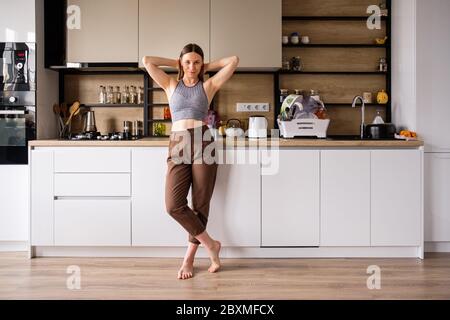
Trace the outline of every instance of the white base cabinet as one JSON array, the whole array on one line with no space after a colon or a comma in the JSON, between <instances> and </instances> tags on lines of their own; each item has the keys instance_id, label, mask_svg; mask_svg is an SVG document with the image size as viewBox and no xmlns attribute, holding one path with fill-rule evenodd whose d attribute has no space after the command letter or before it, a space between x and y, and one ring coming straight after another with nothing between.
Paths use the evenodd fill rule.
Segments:
<instances>
[{"instance_id":1,"label":"white base cabinet","mask_svg":"<svg viewBox=\"0 0 450 320\"><path fill-rule=\"evenodd\" d=\"M165 205L165 180L167 168L166 160L168 155L168 148L159 147L152 147L148 148L136 148L132 150L132 246L183 246L187 245L188 235L180 225L167 213Z\"/></svg>"},{"instance_id":2,"label":"white base cabinet","mask_svg":"<svg viewBox=\"0 0 450 320\"><path fill-rule=\"evenodd\" d=\"M233 156L236 161L233 164L220 164L217 171L216 183L211 201L208 225L208 232L215 238L220 239L223 246L251 247L260 246L260 228L261 224L260 207L260 169L257 160L257 151L239 150ZM252 163L241 163L237 162L238 159L256 160Z\"/></svg>"},{"instance_id":3,"label":"white base cabinet","mask_svg":"<svg viewBox=\"0 0 450 320\"><path fill-rule=\"evenodd\" d=\"M417 246L423 244L422 207L422 152L415 150L373 150L371 161L371 242L372 246Z\"/></svg>"},{"instance_id":4,"label":"white base cabinet","mask_svg":"<svg viewBox=\"0 0 450 320\"><path fill-rule=\"evenodd\" d=\"M360 257L364 248L380 250L412 249L423 248L423 190L422 181L423 149L314 149L282 148L269 150L243 149L219 151L220 159L226 160L219 165L212 199L207 231L214 237L221 240L224 247L240 249L269 249L292 250L303 247L320 247L324 250L343 249L357 251ZM31 246L43 247L86 246L151 247L161 250L170 247L186 247L189 235L165 210L165 181L167 169L167 147L120 147L90 148L86 147L54 148L40 147L31 150ZM448 240L446 209L447 199L439 198L430 210L441 219L440 225L432 225L436 241ZM447 160L430 154L427 168L436 170L431 177L438 188L446 188ZM188 205L192 204L189 192Z\"/></svg>"},{"instance_id":5,"label":"white base cabinet","mask_svg":"<svg viewBox=\"0 0 450 320\"><path fill-rule=\"evenodd\" d=\"M69 199L65 200L55 200L54 209L55 224L54 229L56 246L131 246L131 204L129 199L124 200L118 199L111 200L99 199Z\"/></svg>"},{"instance_id":6,"label":"white base cabinet","mask_svg":"<svg viewBox=\"0 0 450 320\"><path fill-rule=\"evenodd\" d=\"M371 155L369 150L327 150L321 152L321 238L320 242L321 246L370 246L370 157Z\"/></svg>"},{"instance_id":7,"label":"white base cabinet","mask_svg":"<svg viewBox=\"0 0 450 320\"><path fill-rule=\"evenodd\" d=\"M29 169L27 165L0 165L0 231L0 241L28 241L29 239L28 225L29 199L28 195L29 181Z\"/></svg>"},{"instance_id":8,"label":"white base cabinet","mask_svg":"<svg viewBox=\"0 0 450 320\"><path fill-rule=\"evenodd\" d=\"M450 157L450 153L425 153L425 181L424 185L425 231L425 241L444 242L450 242Z\"/></svg>"},{"instance_id":9,"label":"white base cabinet","mask_svg":"<svg viewBox=\"0 0 450 320\"><path fill-rule=\"evenodd\" d=\"M262 246L280 246L284 247L297 246L319 246L319 161L320 151L285 150L262 151L262 158L269 157L272 164L278 163L278 168L266 175L262 174Z\"/></svg>"}]
</instances>

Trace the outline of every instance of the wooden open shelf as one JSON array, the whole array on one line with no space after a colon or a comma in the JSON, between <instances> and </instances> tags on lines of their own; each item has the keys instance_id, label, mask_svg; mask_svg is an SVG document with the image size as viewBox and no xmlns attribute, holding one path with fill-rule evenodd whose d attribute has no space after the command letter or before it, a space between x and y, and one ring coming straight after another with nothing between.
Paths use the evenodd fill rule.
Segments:
<instances>
[{"instance_id":1,"label":"wooden open shelf","mask_svg":"<svg viewBox=\"0 0 450 320\"><path fill-rule=\"evenodd\" d=\"M97 104L81 104L81 107L104 108L143 108L144 106L144 104L99 104L95 103Z\"/></svg>"},{"instance_id":2,"label":"wooden open shelf","mask_svg":"<svg viewBox=\"0 0 450 320\"><path fill-rule=\"evenodd\" d=\"M309 21L314 20L325 20L346 21L362 21L366 20L370 17L368 16L283 16L282 19L284 21L288 21L307 20ZM385 20L389 17L385 16L380 16L381 20Z\"/></svg>"},{"instance_id":3,"label":"wooden open shelf","mask_svg":"<svg viewBox=\"0 0 450 320\"><path fill-rule=\"evenodd\" d=\"M279 73L284 75L289 74L293 75L300 74L330 74L337 75L341 74L346 75L346 74L351 75L387 75L387 73L386 72L382 72L376 71L370 72L360 71L362 72L352 71L290 71L280 70Z\"/></svg>"},{"instance_id":4,"label":"wooden open shelf","mask_svg":"<svg viewBox=\"0 0 450 320\"><path fill-rule=\"evenodd\" d=\"M391 98L391 72L392 68L391 53L391 17L392 13L391 0L381 0L386 3L387 13L381 15L381 29L369 30L366 25L366 20L372 16L366 13L367 7L373 3L369 0L283 0L282 35L290 35L296 31L300 37L309 36L310 43L282 44L282 56L290 61L293 56L299 56L302 62L302 71L279 70L276 74L278 78L275 82L275 90L284 89L318 90L321 97L327 107L329 106L332 122L330 134L350 132L358 129L358 122L360 118L360 108L351 108L353 97L371 91L374 103L368 103L366 117L372 118L376 109L381 109L383 117L386 122L391 122L391 100L386 104L377 104L376 99L376 93L384 89ZM385 57L388 64L388 72L377 71L378 62L381 57ZM387 41L381 45L375 44L375 39L387 36ZM275 115L279 114L281 102L277 101ZM275 120L275 128L279 127Z\"/></svg>"}]
</instances>

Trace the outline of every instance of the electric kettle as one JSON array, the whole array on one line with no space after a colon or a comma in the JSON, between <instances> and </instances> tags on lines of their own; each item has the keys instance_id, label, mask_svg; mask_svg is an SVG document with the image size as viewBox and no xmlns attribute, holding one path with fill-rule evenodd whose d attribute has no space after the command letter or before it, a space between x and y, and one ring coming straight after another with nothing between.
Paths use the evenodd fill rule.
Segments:
<instances>
[{"instance_id":1,"label":"electric kettle","mask_svg":"<svg viewBox=\"0 0 450 320\"><path fill-rule=\"evenodd\" d=\"M267 133L268 123L267 119L263 116L250 116L249 119L248 138L267 138Z\"/></svg>"}]
</instances>

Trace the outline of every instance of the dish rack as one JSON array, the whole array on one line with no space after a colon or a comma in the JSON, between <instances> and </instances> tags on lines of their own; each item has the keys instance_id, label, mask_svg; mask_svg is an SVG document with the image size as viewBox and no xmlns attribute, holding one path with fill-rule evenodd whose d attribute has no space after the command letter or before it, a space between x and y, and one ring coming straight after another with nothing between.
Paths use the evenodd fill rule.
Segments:
<instances>
[{"instance_id":1,"label":"dish rack","mask_svg":"<svg viewBox=\"0 0 450 320\"><path fill-rule=\"evenodd\" d=\"M277 120L280 131L281 136L284 138L304 137L308 137L327 138L327 130L331 119L295 119L288 121L282 121L278 118Z\"/></svg>"}]
</instances>

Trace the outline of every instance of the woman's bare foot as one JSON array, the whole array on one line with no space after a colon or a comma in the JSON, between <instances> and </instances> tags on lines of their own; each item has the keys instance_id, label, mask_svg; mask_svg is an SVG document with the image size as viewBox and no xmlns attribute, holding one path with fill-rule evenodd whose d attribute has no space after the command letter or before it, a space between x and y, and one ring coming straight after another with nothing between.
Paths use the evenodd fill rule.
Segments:
<instances>
[{"instance_id":1,"label":"woman's bare foot","mask_svg":"<svg viewBox=\"0 0 450 320\"><path fill-rule=\"evenodd\" d=\"M193 265L195 257L196 252L198 248L198 244L195 244L191 242L190 241L181 267L178 272L178 279L188 279L193 277Z\"/></svg>"},{"instance_id":2,"label":"woman's bare foot","mask_svg":"<svg viewBox=\"0 0 450 320\"><path fill-rule=\"evenodd\" d=\"M209 249L211 264L209 268L208 269L209 272L213 273L218 271L220 267L220 262L219 255L221 247L221 243L218 241L214 241L214 246L210 248Z\"/></svg>"},{"instance_id":3,"label":"woman's bare foot","mask_svg":"<svg viewBox=\"0 0 450 320\"><path fill-rule=\"evenodd\" d=\"M193 264L191 263L184 262L178 272L178 279L183 279L181 280L192 278L193 276Z\"/></svg>"}]
</instances>

